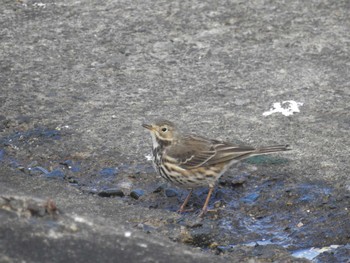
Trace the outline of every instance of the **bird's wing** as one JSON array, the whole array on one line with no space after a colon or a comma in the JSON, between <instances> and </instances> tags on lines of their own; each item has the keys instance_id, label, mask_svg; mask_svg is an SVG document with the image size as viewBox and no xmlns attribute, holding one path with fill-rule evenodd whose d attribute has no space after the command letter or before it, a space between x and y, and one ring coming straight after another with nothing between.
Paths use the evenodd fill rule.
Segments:
<instances>
[{"instance_id":1,"label":"bird's wing","mask_svg":"<svg viewBox=\"0 0 350 263\"><path fill-rule=\"evenodd\" d=\"M192 135L190 135L183 138L180 142L176 144L171 146L166 152L169 158L182 168L187 169L191 169L211 165L228 161L235 159L239 160L247 157L253 154L256 150L255 148L244 146L240 146L234 145L230 143L214 140L210 140L203 137Z\"/></svg>"}]
</instances>

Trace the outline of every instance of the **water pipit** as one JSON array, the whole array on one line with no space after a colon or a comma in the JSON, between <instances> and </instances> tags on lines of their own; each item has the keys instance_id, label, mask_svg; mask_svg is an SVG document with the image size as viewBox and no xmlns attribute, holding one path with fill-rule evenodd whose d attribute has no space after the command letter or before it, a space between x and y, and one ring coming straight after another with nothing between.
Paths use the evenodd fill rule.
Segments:
<instances>
[{"instance_id":1,"label":"water pipit","mask_svg":"<svg viewBox=\"0 0 350 263\"><path fill-rule=\"evenodd\" d=\"M254 148L256 147L237 145L227 142L207 138L193 134L186 134L181 132L172 122L165 120L160 120L152 124L143 124L142 126L150 131L152 139L153 147L152 153L154 166L159 175L165 179L178 186L190 189L189 193L185 199L178 212L183 212L194 188L198 187L209 186L209 191L199 217L203 216L207 211L210 198L216 183L221 176L229 167L243 159L258 155L290 150L288 145L278 145Z\"/></svg>"}]
</instances>

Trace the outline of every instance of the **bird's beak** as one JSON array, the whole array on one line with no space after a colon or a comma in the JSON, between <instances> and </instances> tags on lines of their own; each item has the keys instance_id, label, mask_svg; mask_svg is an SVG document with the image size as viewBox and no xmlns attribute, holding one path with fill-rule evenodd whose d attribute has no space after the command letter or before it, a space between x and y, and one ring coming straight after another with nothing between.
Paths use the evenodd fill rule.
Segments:
<instances>
[{"instance_id":1,"label":"bird's beak","mask_svg":"<svg viewBox=\"0 0 350 263\"><path fill-rule=\"evenodd\" d=\"M146 124L142 124L143 127L151 131L155 130L154 129L152 125Z\"/></svg>"}]
</instances>

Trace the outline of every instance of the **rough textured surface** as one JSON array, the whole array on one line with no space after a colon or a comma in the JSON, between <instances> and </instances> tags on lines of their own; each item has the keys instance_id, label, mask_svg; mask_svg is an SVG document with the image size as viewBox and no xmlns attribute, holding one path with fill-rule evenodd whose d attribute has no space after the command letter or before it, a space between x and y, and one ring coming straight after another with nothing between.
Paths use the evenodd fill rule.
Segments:
<instances>
[{"instance_id":1,"label":"rough textured surface","mask_svg":"<svg viewBox=\"0 0 350 263\"><path fill-rule=\"evenodd\" d=\"M115 249L123 249L111 241L119 240L126 245L130 240L115 232L131 226L143 241L148 240L147 232L161 240L139 257L133 252L139 249L136 241L120 253L131 254L138 260L153 261L159 247L164 247L164 258L174 257L174 262L198 260L204 262L229 256L231 260L293 260L289 253L297 249L348 244L350 228L348 207L350 186L348 161L350 120L349 113L350 87L349 1L232 1L217 3L210 1L60 1L4 0L0 6L0 164L1 194L12 197L52 199L67 217L73 214L98 220L99 229L95 223L84 231L48 241L64 248L68 239L77 246L82 239L85 245L76 249L85 251L87 259L92 248L102 248L109 252L98 254L102 261L113 260ZM289 143L294 150L287 155L253 160L230 170L222 179L210 205L219 209L201 223L190 213L180 216L174 213L185 196L184 189L169 195L166 186L160 186L150 164L145 158L150 149L150 137L139 125L160 116L173 120L185 129L210 137L256 145L267 145L275 143ZM40 218L35 224L0 209L1 229L9 229L1 238L0 246L5 246L8 240L14 240L14 247L1 247L0 261L16 261L21 259L36 262L61 253L51 250L48 255L20 253L17 248L24 244L27 233L37 233L31 251L36 251L55 227ZM287 117L278 113L262 116L274 103L289 100L303 103L299 112ZM202 205L206 190L198 189L190 204L196 210ZM320 255L319 262L331 256L342 258L350 252L347 245L327 255ZM241 244L271 239L272 246L245 247ZM188 253L182 254L183 243L187 244ZM188 246L201 247L204 253ZM66 257L78 258L67 252ZM117 229L112 234L108 229Z\"/></svg>"},{"instance_id":2,"label":"rough textured surface","mask_svg":"<svg viewBox=\"0 0 350 263\"><path fill-rule=\"evenodd\" d=\"M216 259L211 255L204 255L193 249L187 248L183 245L173 243L154 234L150 237L147 233L143 233L132 227L132 221L138 217L134 212L130 212L121 202L109 200L105 198L91 198L84 196L60 183L43 181L38 182L29 177L24 178L18 177L12 172L1 169L1 184L0 189L2 193L6 192L12 196L0 196L0 216L1 220L0 227L0 262L7 262L93 262L97 260L105 262L161 262L191 262L198 260L205 262L211 262ZM55 211L47 210L47 200L28 199L22 196L32 195L39 196L54 196L56 207ZM9 188L17 184L15 189ZM113 216L106 214L111 212ZM53 190L56 192L47 193Z\"/></svg>"}]
</instances>

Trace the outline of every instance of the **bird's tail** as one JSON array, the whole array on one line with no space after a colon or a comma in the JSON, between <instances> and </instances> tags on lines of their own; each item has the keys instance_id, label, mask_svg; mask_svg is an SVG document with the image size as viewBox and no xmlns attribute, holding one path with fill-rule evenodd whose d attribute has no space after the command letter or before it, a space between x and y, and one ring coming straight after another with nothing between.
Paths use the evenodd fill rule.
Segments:
<instances>
[{"instance_id":1,"label":"bird's tail","mask_svg":"<svg viewBox=\"0 0 350 263\"><path fill-rule=\"evenodd\" d=\"M292 150L291 149L289 145L276 145L274 146L269 146L258 148L256 151L257 154L265 154L277 152L284 151Z\"/></svg>"}]
</instances>

